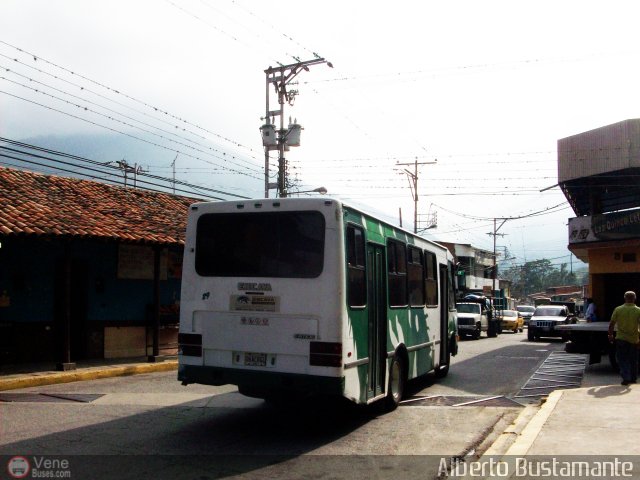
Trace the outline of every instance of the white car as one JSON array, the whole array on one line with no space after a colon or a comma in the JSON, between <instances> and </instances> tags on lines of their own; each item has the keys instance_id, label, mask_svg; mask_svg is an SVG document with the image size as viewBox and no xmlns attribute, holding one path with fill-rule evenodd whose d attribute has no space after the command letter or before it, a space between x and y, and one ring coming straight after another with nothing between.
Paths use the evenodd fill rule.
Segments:
<instances>
[{"instance_id":1,"label":"white car","mask_svg":"<svg viewBox=\"0 0 640 480\"><path fill-rule=\"evenodd\" d=\"M516 309L521 315L524 321L524 326L528 326L530 318L531 318L535 310L534 306L525 305L521 305L516 307Z\"/></svg>"}]
</instances>

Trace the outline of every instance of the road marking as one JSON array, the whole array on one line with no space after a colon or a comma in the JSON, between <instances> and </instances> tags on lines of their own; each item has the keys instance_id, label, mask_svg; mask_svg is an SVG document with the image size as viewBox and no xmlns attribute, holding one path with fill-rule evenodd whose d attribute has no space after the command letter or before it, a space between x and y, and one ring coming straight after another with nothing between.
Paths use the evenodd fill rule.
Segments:
<instances>
[{"instance_id":1,"label":"road marking","mask_svg":"<svg viewBox=\"0 0 640 480\"><path fill-rule=\"evenodd\" d=\"M478 399L465 402L459 403L453 405L454 407L472 405L470 404L475 404L504 397L501 395L491 397Z\"/></svg>"},{"instance_id":2,"label":"road marking","mask_svg":"<svg viewBox=\"0 0 640 480\"><path fill-rule=\"evenodd\" d=\"M523 398L536 399L547 396L553 391L559 389L580 387L586 366L588 356L581 354L571 354L563 352L552 352L539 367L513 398Z\"/></svg>"},{"instance_id":3,"label":"road marking","mask_svg":"<svg viewBox=\"0 0 640 480\"><path fill-rule=\"evenodd\" d=\"M404 404L412 402L421 401L422 401L434 398L441 397L441 395L433 395L431 396L417 397L401 401L400 404Z\"/></svg>"},{"instance_id":4,"label":"road marking","mask_svg":"<svg viewBox=\"0 0 640 480\"><path fill-rule=\"evenodd\" d=\"M431 396L423 396L410 398L401 402L399 406L412 407L480 407L516 407L520 408L524 406L513 400L502 395L490 396L482 396L474 395L460 396L435 395Z\"/></svg>"}]
</instances>

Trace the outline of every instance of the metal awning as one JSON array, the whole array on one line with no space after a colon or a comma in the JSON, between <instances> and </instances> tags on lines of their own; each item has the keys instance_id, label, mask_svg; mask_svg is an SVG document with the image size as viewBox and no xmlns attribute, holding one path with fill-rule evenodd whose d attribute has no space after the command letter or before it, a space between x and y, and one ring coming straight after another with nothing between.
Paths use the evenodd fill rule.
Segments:
<instances>
[{"instance_id":1,"label":"metal awning","mask_svg":"<svg viewBox=\"0 0 640 480\"><path fill-rule=\"evenodd\" d=\"M567 181L559 184L562 190L577 216L611 212L640 206L640 168L631 168Z\"/></svg>"}]
</instances>

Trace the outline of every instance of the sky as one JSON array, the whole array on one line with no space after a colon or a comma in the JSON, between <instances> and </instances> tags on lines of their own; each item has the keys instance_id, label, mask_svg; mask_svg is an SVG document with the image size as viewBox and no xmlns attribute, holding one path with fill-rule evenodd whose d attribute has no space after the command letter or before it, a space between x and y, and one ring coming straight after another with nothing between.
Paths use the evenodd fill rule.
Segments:
<instances>
[{"instance_id":1,"label":"sky","mask_svg":"<svg viewBox=\"0 0 640 480\"><path fill-rule=\"evenodd\" d=\"M435 213L438 226L424 231L427 238L493 249L493 218L498 218L497 248L503 267L541 258L578 267L583 264L567 251L567 219L575 216L557 185L557 140L640 115L640 97L637 93L640 54L637 33L640 3L633 1L407 1L336 0L292 2L241 0L0 0L0 137L17 140L106 135L112 148L107 153L93 152L97 161L126 159L154 174L170 177L174 159L177 179L252 198L264 197L264 153L259 129L265 115L265 68L322 57L332 63L309 66L288 88L299 91L292 105L285 104L285 124L291 119L302 125L301 144L286 153L294 192L326 187L329 196L357 205L412 230L414 205L407 171L418 161L418 209L421 229ZM67 142L68 153L91 155L79 147ZM275 181L276 156L272 151L270 181ZM277 108L272 90L271 110Z\"/></svg>"}]
</instances>

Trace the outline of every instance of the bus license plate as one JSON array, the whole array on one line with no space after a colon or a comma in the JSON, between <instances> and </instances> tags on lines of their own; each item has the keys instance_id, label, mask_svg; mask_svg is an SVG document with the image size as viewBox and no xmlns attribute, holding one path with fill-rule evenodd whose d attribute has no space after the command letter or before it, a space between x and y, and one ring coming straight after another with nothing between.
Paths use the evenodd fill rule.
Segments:
<instances>
[{"instance_id":1,"label":"bus license plate","mask_svg":"<svg viewBox=\"0 0 640 480\"><path fill-rule=\"evenodd\" d=\"M260 353L244 352L244 366L266 366L267 362L267 353Z\"/></svg>"}]
</instances>

